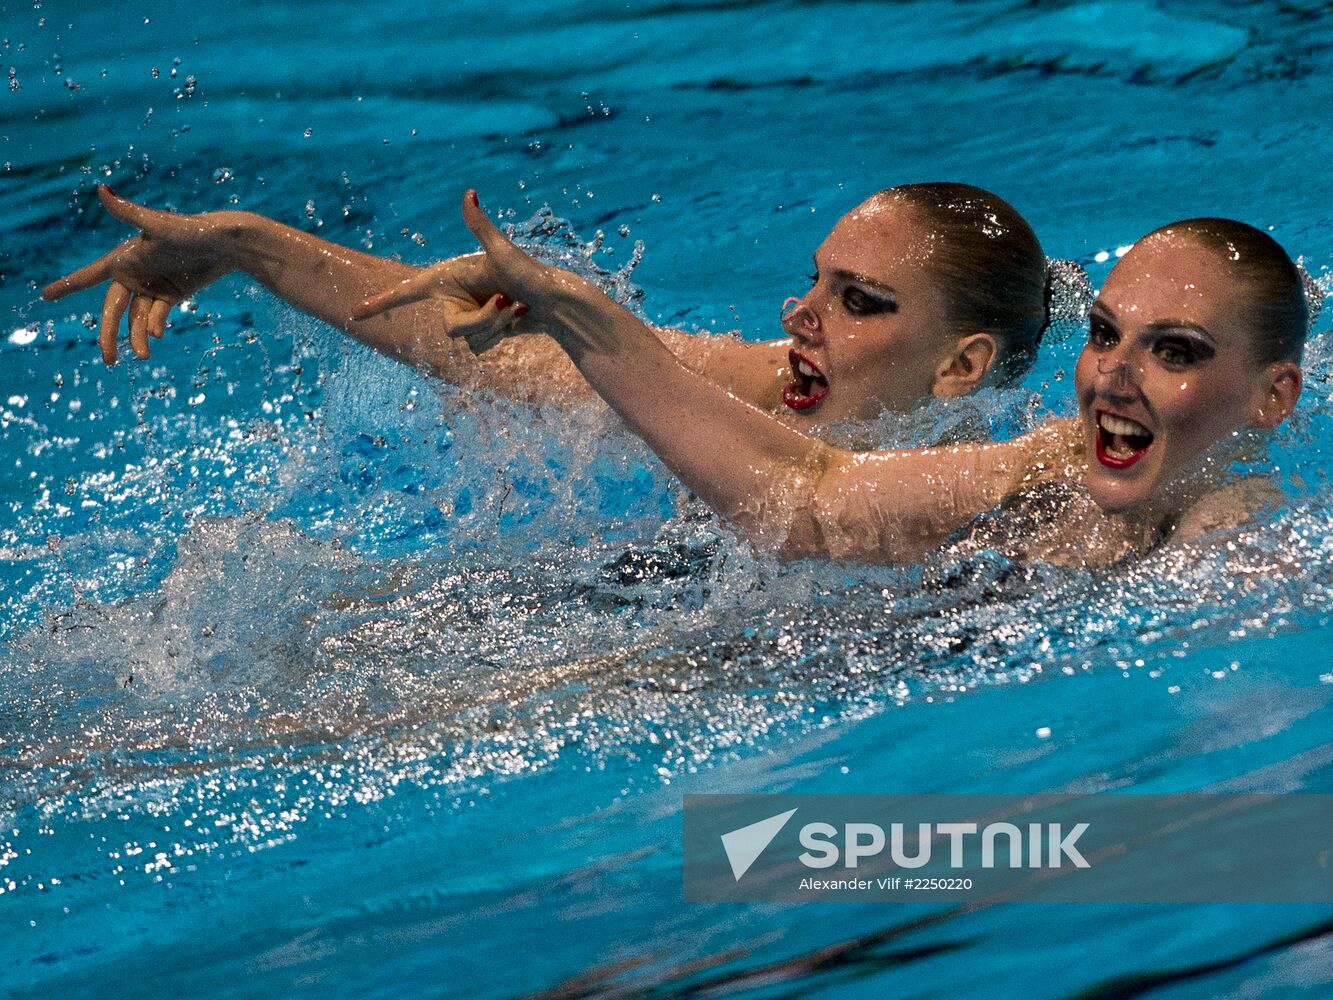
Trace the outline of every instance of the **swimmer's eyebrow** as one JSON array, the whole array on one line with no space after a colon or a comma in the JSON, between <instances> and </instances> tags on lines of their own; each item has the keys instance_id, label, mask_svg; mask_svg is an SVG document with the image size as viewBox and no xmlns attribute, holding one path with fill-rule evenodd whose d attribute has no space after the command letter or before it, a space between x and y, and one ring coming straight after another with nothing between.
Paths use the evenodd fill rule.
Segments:
<instances>
[{"instance_id":1,"label":"swimmer's eyebrow","mask_svg":"<svg viewBox=\"0 0 1333 1000\"><path fill-rule=\"evenodd\" d=\"M833 269L829 274L845 282L850 281L866 285L877 290L890 297L897 298L897 292L893 287L879 280L866 275L844 269ZM816 271L821 271L817 254L811 257Z\"/></svg>"},{"instance_id":2,"label":"swimmer's eyebrow","mask_svg":"<svg viewBox=\"0 0 1333 1000\"><path fill-rule=\"evenodd\" d=\"M1194 333L1202 339L1211 343L1215 342L1213 336L1205 327L1192 322L1168 319L1155 322L1148 325L1146 329L1153 332L1177 331Z\"/></svg>"},{"instance_id":3,"label":"swimmer's eyebrow","mask_svg":"<svg viewBox=\"0 0 1333 1000\"><path fill-rule=\"evenodd\" d=\"M1151 332L1181 331L1194 333L1210 343L1215 343L1215 338L1204 326L1188 321L1167 319L1156 321L1147 325L1144 330ZM1098 316L1118 326L1119 322L1113 310L1099 300L1093 303L1089 311L1090 316Z\"/></svg>"},{"instance_id":4,"label":"swimmer's eyebrow","mask_svg":"<svg viewBox=\"0 0 1333 1000\"><path fill-rule=\"evenodd\" d=\"M1114 310L1106 304L1099 298L1092 305L1089 309L1089 320L1099 318L1118 328L1120 326L1120 322Z\"/></svg>"}]
</instances>

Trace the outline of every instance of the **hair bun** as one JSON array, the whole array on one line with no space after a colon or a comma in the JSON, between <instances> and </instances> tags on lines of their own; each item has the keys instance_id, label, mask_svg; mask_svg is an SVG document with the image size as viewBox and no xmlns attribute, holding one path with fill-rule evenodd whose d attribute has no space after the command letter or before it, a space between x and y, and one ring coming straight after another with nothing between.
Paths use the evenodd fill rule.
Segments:
<instances>
[{"instance_id":1,"label":"hair bun","mask_svg":"<svg viewBox=\"0 0 1333 1000\"><path fill-rule=\"evenodd\" d=\"M1327 294L1321 282L1312 276L1304 265L1304 258L1296 261L1296 269L1301 280L1308 314L1306 333L1307 337L1313 332L1315 324L1322 310L1323 302Z\"/></svg>"},{"instance_id":2,"label":"hair bun","mask_svg":"<svg viewBox=\"0 0 1333 1000\"><path fill-rule=\"evenodd\" d=\"M1090 280L1084 268L1074 260L1048 258L1046 262L1046 327L1044 339L1053 342L1061 342L1082 331L1090 308L1096 296Z\"/></svg>"}]
</instances>

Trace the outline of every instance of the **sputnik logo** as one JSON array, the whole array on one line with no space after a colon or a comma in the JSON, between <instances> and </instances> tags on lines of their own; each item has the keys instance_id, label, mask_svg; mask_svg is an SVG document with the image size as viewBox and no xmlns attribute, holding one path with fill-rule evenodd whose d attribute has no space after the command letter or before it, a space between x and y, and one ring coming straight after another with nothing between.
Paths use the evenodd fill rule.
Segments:
<instances>
[{"instance_id":1,"label":"sputnik logo","mask_svg":"<svg viewBox=\"0 0 1333 1000\"><path fill-rule=\"evenodd\" d=\"M793 809L721 835L721 839L737 883L791 818L798 809Z\"/></svg>"}]
</instances>

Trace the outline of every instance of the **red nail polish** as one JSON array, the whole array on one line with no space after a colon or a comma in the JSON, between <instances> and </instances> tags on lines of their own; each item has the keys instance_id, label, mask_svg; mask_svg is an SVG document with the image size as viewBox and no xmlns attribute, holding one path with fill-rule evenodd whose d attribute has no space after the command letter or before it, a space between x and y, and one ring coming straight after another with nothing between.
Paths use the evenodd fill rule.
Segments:
<instances>
[{"instance_id":1,"label":"red nail polish","mask_svg":"<svg viewBox=\"0 0 1333 1000\"><path fill-rule=\"evenodd\" d=\"M503 294L498 294L495 299L495 307L498 309L504 309L511 305L513 301Z\"/></svg>"},{"instance_id":2,"label":"red nail polish","mask_svg":"<svg viewBox=\"0 0 1333 1000\"><path fill-rule=\"evenodd\" d=\"M513 308L513 314L516 318L520 318L528 314L530 310L526 304L519 304Z\"/></svg>"},{"instance_id":3,"label":"red nail polish","mask_svg":"<svg viewBox=\"0 0 1333 1000\"><path fill-rule=\"evenodd\" d=\"M115 191L110 185L103 184L102 186L112 197L119 198L119 195Z\"/></svg>"},{"instance_id":4,"label":"red nail polish","mask_svg":"<svg viewBox=\"0 0 1333 1000\"><path fill-rule=\"evenodd\" d=\"M468 197L471 202L475 207L479 207L479 198L475 190L468 192Z\"/></svg>"}]
</instances>

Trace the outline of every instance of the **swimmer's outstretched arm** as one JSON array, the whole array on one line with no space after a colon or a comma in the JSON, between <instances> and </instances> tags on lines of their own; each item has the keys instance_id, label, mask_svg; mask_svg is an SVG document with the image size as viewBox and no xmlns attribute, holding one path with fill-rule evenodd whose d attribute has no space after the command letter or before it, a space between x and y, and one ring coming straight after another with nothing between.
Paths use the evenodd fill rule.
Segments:
<instances>
[{"instance_id":1,"label":"swimmer's outstretched arm","mask_svg":"<svg viewBox=\"0 0 1333 1000\"><path fill-rule=\"evenodd\" d=\"M833 448L791 429L773 417L691 372L636 318L584 279L530 259L490 222L470 192L464 199L464 219L482 244L496 280L512 297L531 308L531 316L558 341L588 381L680 478L717 511L749 533L768 539L790 556L813 554L894 561L915 559L977 513L993 507L1038 466L1044 443L1038 434L1015 442L910 451L855 453ZM476 337L470 345L480 353L506 334L502 332Z\"/></svg>"},{"instance_id":2,"label":"swimmer's outstretched arm","mask_svg":"<svg viewBox=\"0 0 1333 1000\"><path fill-rule=\"evenodd\" d=\"M352 309L373 291L422 273L422 269L345 248L254 213L231 211L186 215L154 210L120 198L104 185L97 192L109 213L141 233L93 262L48 285L41 294L49 300L105 283L109 286L103 303L99 341L105 363L116 362L121 324L127 312L130 347L139 358L149 357L149 337L162 337L171 309L212 282L235 271L247 273L288 303L344 331L382 353L456 383L475 383L482 368L468 350L437 334L447 324L469 332L509 322L512 306L483 284L488 275L478 256L460 257L433 271L442 293L393 315L353 320ZM528 349L560 363L559 353L534 340ZM562 368L568 382L583 384L566 362ZM563 371L558 363L552 380L558 382Z\"/></svg>"},{"instance_id":3,"label":"swimmer's outstretched arm","mask_svg":"<svg viewBox=\"0 0 1333 1000\"><path fill-rule=\"evenodd\" d=\"M97 192L109 213L141 233L93 262L48 285L42 294L48 301L107 282L98 341L106 364L116 363L121 324L128 312L129 344L138 358L148 358L150 338L162 338L171 309L214 281L237 270L250 275L283 300L345 332L378 351L454 384L484 387L526 397L588 392L588 387L559 348L543 336L508 340L482 364L463 342L439 335L446 328L465 339L512 326L515 304L502 299L480 254L461 255L426 270L346 248L253 213L232 211L187 215L158 211L127 201L103 185ZM676 330L659 332L694 368L733 383L756 366L735 364L740 342L724 338L694 337ZM373 293L412 282L427 291L390 315L355 311ZM771 367L780 366L784 351L769 348ZM751 356L762 345L743 345Z\"/></svg>"}]
</instances>

